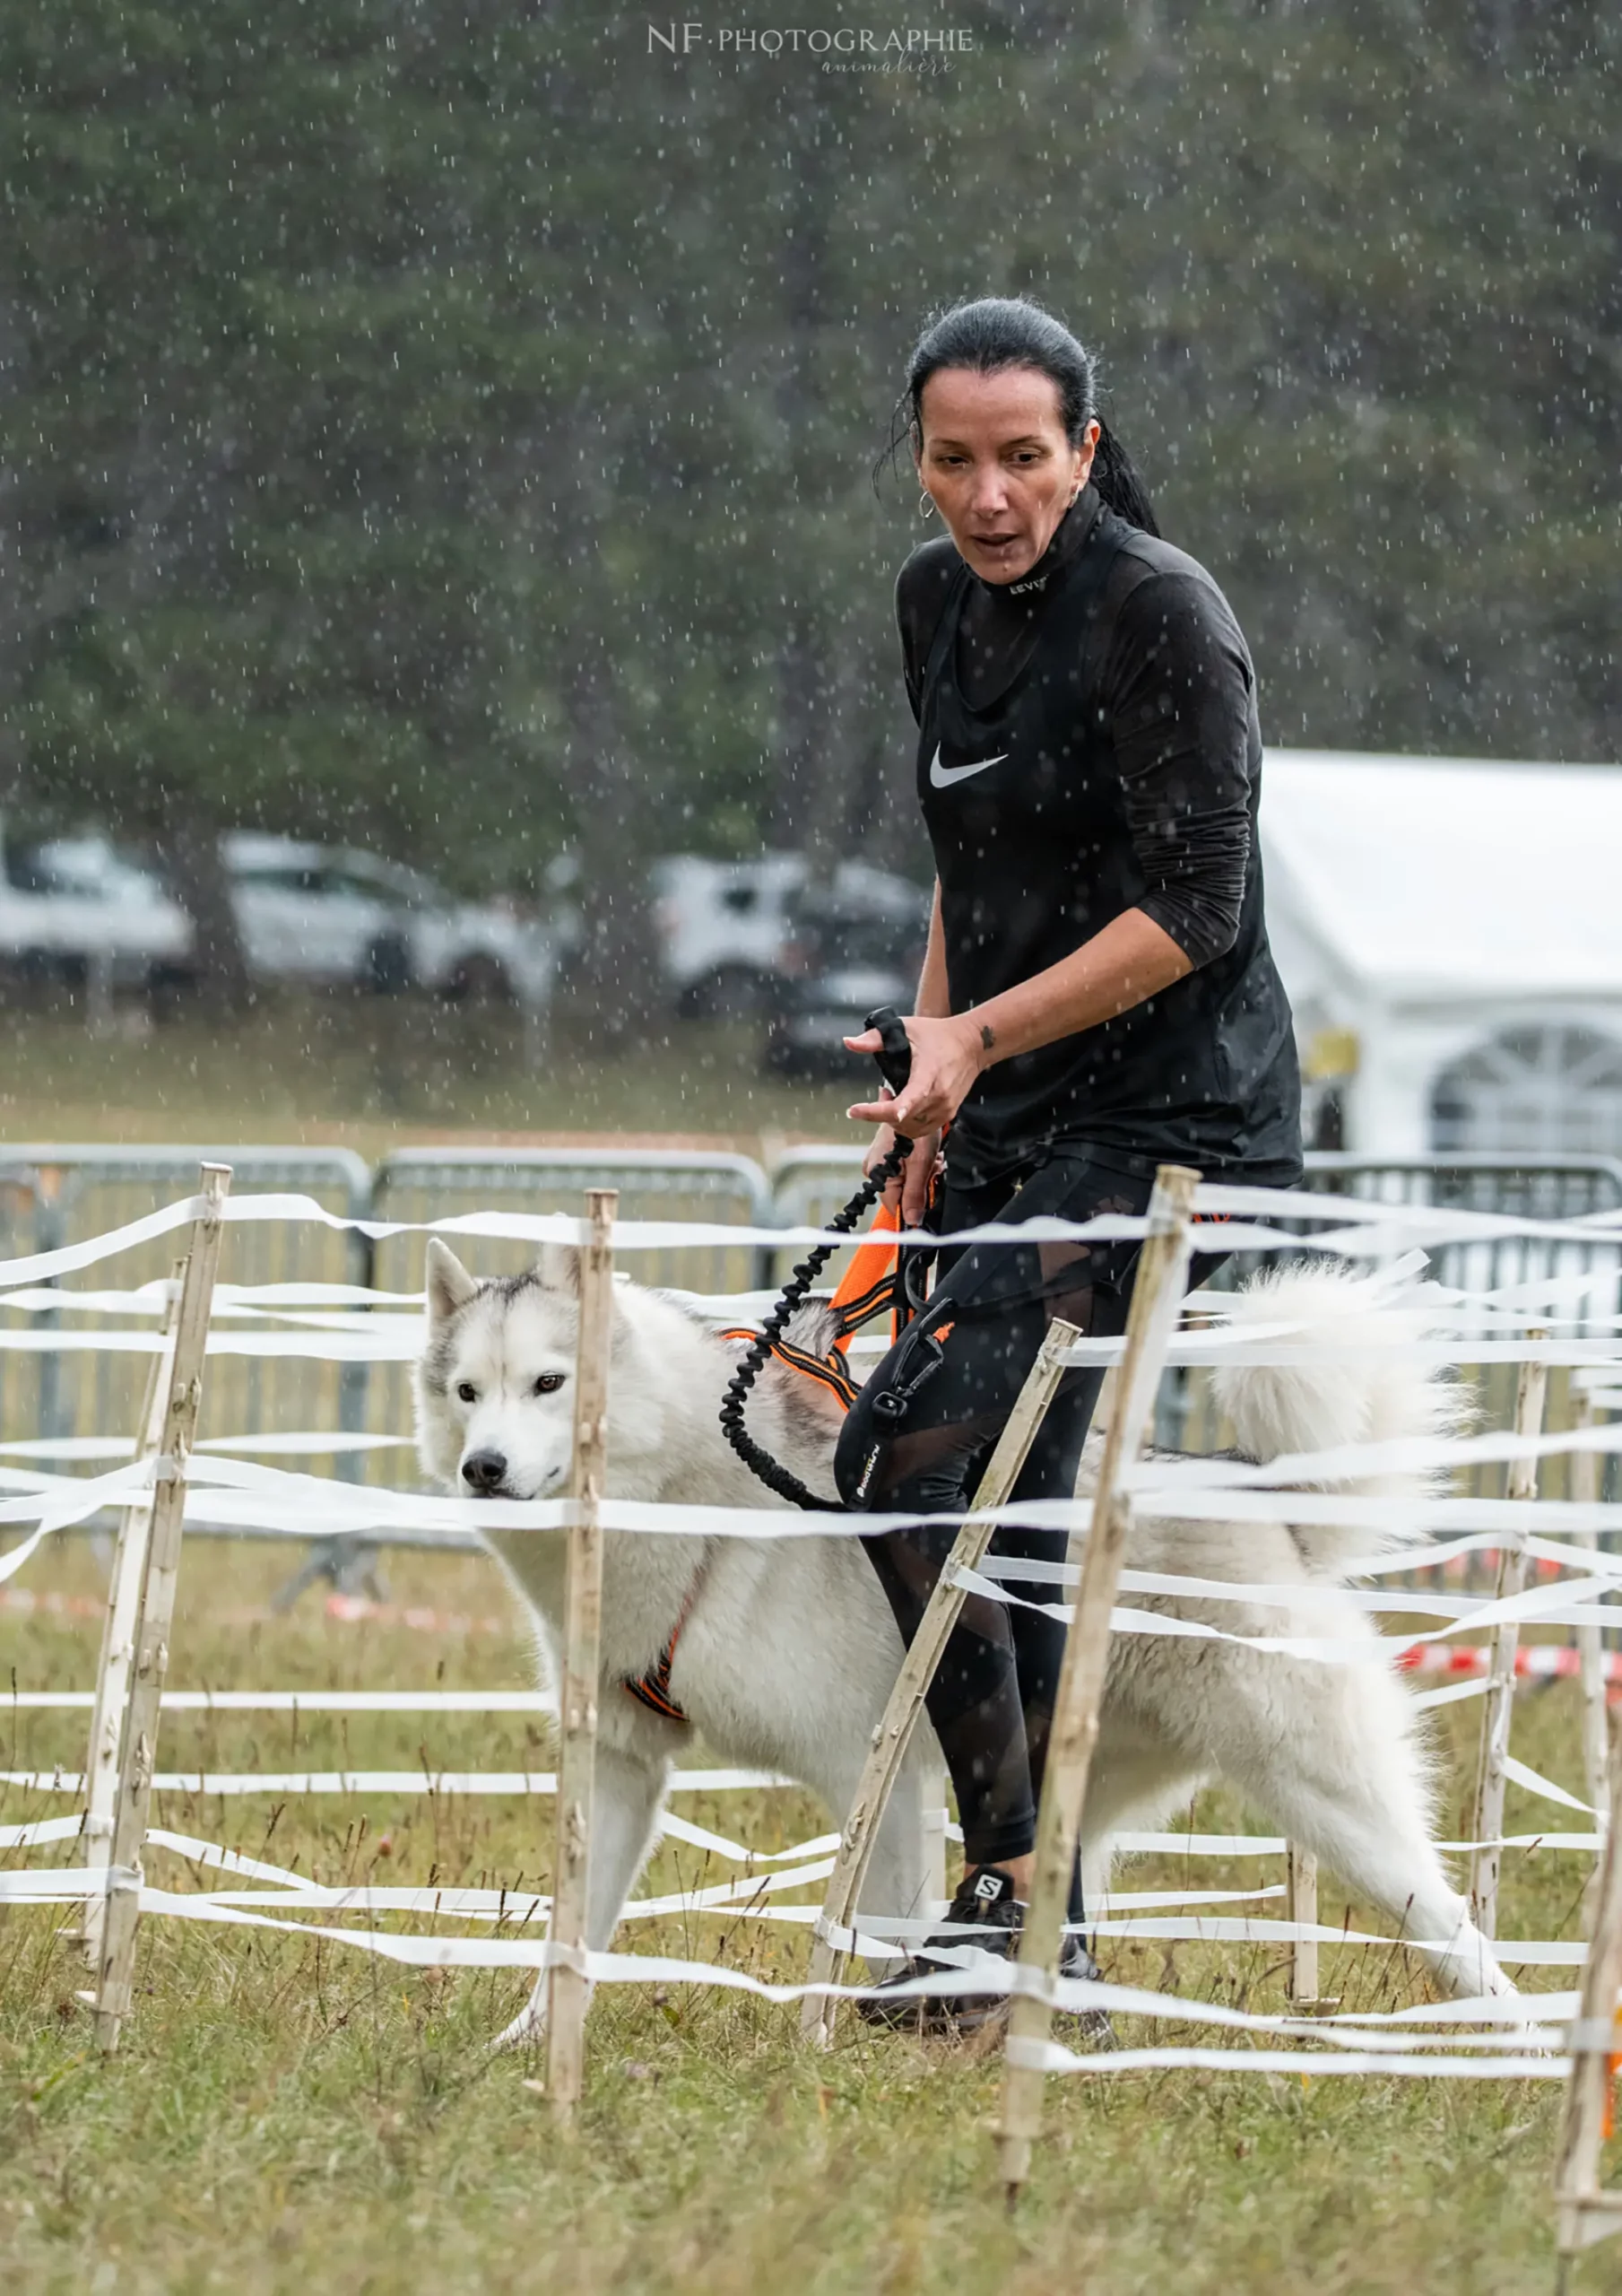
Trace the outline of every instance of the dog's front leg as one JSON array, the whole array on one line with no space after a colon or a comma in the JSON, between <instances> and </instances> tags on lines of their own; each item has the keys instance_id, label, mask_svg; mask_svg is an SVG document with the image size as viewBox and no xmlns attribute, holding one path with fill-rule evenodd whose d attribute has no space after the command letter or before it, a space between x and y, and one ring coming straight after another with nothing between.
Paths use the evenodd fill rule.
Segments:
<instances>
[{"instance_id":1,"label":"dog's front leg","mask_svg":"<svg viewBox=\"0 0 1622 2296\"><path fill-rule=\"evenodd\" d=\"M612 1940L624 1903L652 1847L670 1765L663 1751L635 1750L606 1744L600 1736L595 1749L592 1824L587 1863L586 1944L588 1951L605 1951ZM543 1970L525 2008L490 2046L497 2050L536 2045L544 2033L549 1978ZM663 1731L667 1726L650 1723L650 1727Z\"/></svg>"},{"instance_id":2,"label":"dog's front leg","mask_svg":"<svg viewBox=\"0 0 1622 2296\"><path fill-rule=\"evenodd\" d=\"M606 1951L612 1943L626 1900L654 1845L671 1764L662 1751L651 1760L644 1752L605 1745L600 1739L596 1753L593 1828L588 1867L586 1941L590 1952ZM669 1726L655 1722L650 1726L664 1734Z\"/></svg>"}]
</instances>

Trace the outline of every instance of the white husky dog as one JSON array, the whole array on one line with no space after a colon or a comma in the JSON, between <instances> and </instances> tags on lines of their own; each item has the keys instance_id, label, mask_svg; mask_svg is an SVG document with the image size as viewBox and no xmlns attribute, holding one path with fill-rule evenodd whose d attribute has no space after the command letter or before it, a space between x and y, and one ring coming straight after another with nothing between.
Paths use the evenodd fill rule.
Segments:
<instances>
[{"instance_id":1,"label":"white husky dog","mask_svg":"<svg viewBox=\"0 0 1622 2296\"><path fill-rule=\"evenodd\" d=\"M1431 1846L1429 1769L1410 1698L1366 1614L1337 1595L1348 1562L1380 1543L1356 1530L1139 1519L1130 1535L1127 1566L1139 1571L1301 1589L1273 1603L1133 1595L1133 1606L1210 1624L1227 1636L1366 1640L1367 1660L1350 1665L1255 1650L1238 1641L1140 1634L1116 1636L1085 1813L1084 1869L1092 1892L1107 1878L1112 1836L1160 1821L1217 1778L1414 1938L1442 1985L1455 1995L1514 1993ZM672 1764L698 1734L723 1761L774 1769L805 1783L842 1822L903 1653L879 1578L855 1538L605 1533L598 1734L586 1943L606 1950L654 1839ZM463 1494L536 1500L561 1495L570 1474L577 1300L577 1255L549 1250L533 1274L479 1283L437 1238L427 1248L427 1344L416 1367L417 1439L423 1470ZM1227 1370L1219 1388L1242 1455L1259 1462L1351 1442L1425 1436L1452 1424L1457 1410L1446 1384L1379 1353L1415 1336L1415 1316L1372 1303L1366 1282L1309 1267L1265 1276L1234 1299L1237 1323L1295 1326L1291 1345L1322 1347L1321 1366ZM719 1405L738 1353L675 1301L631 1283L615 1284L608 1441L608 1496L725 1509L779 1505L733 1454L718 1427ZM942 1763L932 1733L922 1726L871 1863L860 1910L872 1918L927 1913L919 1816L938 1797ZM815 1383L774 1367L762 1376L749 1409L755 1439L812 1487L830 1494L837 1409ZM531 1611L552 1681L563 1616L566 1533L493 1528L485 1535ZM652 1710L624 1687L657 1668L679 1626L667 1692L681 1720ZM502 2042L533 2039L543 2015L544 1979ZM1385 1477L1357 1488L1416 1498L1417 1479ZM1101 1439L1089 1437L1079 1489L1089 1488ZM794 1336L815 1347L822 1335L802 1324Z\"/></svg>"}]
</instances>

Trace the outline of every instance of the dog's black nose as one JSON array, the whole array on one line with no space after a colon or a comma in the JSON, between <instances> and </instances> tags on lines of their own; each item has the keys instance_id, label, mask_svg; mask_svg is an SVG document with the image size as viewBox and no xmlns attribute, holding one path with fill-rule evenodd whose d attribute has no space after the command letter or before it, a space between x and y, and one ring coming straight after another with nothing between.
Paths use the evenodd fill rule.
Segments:
<instances>
[{"instance_id":1,"label":"dog's black nose","mask_svg":"<svg viewBox=\"0 0 1622 2296\"><path fill-rule=\"evenodd\" d=\"M507 1472L507 1462L504 1455L495 1450L484 1449L472 1453L462 1462L461 1475L474 1494L490 1495L499 1491Z\"/></svg>"}]
</instances>

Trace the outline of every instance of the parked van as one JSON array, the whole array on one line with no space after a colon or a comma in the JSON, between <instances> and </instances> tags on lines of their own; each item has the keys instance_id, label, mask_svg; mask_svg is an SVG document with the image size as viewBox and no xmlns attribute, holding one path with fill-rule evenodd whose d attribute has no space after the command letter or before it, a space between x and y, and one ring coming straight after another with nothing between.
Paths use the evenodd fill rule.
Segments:
<instances>
[{"instance_id":1,"label":"parked van","mask_svg":"<svg viewBox=\"0 0 1622 2296\"><path fill-rule=\"evenodd\" d=\"M784 986L805 970L808 953L795 936L795 903L812 875L806 856L770 851L751 861L729 863L688 855L666 857L653 865L649 874L664 976L681 1013L699 1017L771 1016L782 1006ZM922 891L911 881L858 861L843 861L833 871L829 898L848 915L905 926L915 921L926 905Z\"/></svg>"}]
</instances>

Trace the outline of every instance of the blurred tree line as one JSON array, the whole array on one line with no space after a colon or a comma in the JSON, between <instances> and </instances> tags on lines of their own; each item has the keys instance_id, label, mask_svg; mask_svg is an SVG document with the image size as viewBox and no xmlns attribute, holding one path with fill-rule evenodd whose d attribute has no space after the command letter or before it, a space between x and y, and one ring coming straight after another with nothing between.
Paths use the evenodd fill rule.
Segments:
<instances>
[{"instance_id":1,"label":"blurred tree line","mask_svg":"<svg viewBox=\"0 0 1622 2296\"><path fill-rule=\"evenodd\" d=\"M230 978L212 839L234 822L368 841L472 889L525 886L564 845L582 857L596 985L609 1012L640 1003L641 862L653 852L790 843L920 865L889 590L919 530L909 462L873 484L907 347L932 308L967 293L1032 291L1104 354L1113 421L1145 471L1166 532L1212 568L1251 638L1272 742L1574 759L1617 755L1622 161L1615 10L1515 0L951 1L911 14L974 37L947 70L827 71L808 53L720 52L720 26L774 29L795 13L739 0L673 57L642 13L547 0L52 0L0 22L5 229L0 250L0 804L56 819L97 817L162 845ZM909 13L818 0L817 26L906 27Z\"/></svg>"}]
</instances>

